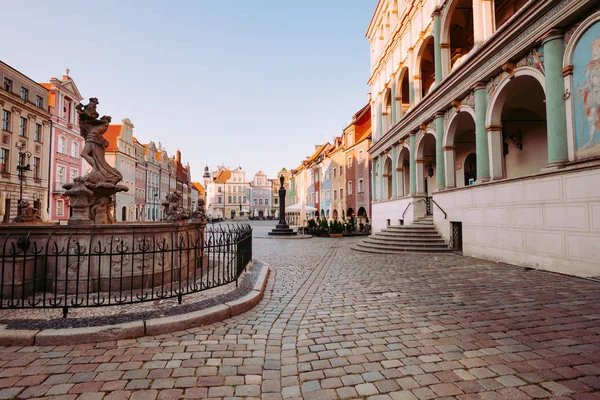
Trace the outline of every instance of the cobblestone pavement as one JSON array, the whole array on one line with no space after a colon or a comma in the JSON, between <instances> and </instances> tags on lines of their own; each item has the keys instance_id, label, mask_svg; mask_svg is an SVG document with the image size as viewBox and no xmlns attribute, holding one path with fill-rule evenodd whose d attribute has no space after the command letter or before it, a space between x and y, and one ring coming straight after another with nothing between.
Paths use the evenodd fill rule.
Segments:
<instances>
[{"instance_id":1,"label":"cobblestone pavement","mask_svg":"<svg viewBox=\"0 0 600 400\"><path fill-rule=\"evenodd\" d=\"M451 254L435 255L369 255L352 251L349 246L355 239L268 240L254 239L255 257L269 263L273 270L264 299L254 310L219 323L161 336L86 345L0 348L0 399L45 397L55 399L176 399L181 398L344 399L348 398L389 399L514 399L545 398L600 399L600 283L508 266Z\"/></svg>"}]
</instances>

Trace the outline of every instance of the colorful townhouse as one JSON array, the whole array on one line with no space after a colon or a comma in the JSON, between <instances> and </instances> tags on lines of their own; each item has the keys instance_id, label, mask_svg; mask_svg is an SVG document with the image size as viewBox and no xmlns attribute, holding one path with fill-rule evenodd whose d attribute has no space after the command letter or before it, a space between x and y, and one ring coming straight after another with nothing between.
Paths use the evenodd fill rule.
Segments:
<instances>
[{"instance_id":1,"label":"colorful townhouse","mask_svg":"<svg viewBox=\"0 0 600 400\"><path fill-rule=\"evenodd\" d=\"M81 151L84 145L84 140L80 134L79 125L79 119L76 108L83 98L74 82L69 76L68 68L65 74L61 79L51 78L49 83L41 83L49 91L48 100L48 108L52 117L51 134L47 140L51 140L50 153L50 186L49 219L53 221L67 220L70 216L70 210L69 197L64 195L65 191L63 185L73 181L76 177L84 175ZM34 136L39 139L39 134L34 131ZM36 130L41 129L36 126Z\"/></svg>"}]
</instances>

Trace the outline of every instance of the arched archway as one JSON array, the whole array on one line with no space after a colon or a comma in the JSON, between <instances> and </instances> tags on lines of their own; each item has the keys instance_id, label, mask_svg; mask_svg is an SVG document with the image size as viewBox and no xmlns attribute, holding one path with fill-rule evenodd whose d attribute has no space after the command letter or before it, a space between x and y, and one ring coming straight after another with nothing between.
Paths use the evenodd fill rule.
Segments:
<instances>
[{"instance_id":1,"label":"arched archway","mask_svg":"<svg viewBox=\"0 0 600 400\"><path fill-rule=\"evenodd\" d=\"M334 220L337 220L338 218L338 212L335 208L332 213L332 216Z\"/></svg>"},{"instance_id":2,"label":"arched archway","mask_svg":"<svg viewBox=\"0 0 600 400\"><path fill-rule=\"evenodd\" d=\"M350 207L347 211L346 216L347 214L348 218L353 217L354 215L354 210L351 208Z\"/></svg>"},{"instance_id":3,"label":"arched archway","mask_svg":"<svg viewBox=\"0 0 600 400\"><path fill-rule=\"evenodd\" d=\"M383 168L382 184L383 188L383 199L391 199L393 195L393 185L392 187L393 180L392 161L390 157L386 157Z\"/></svg>"},{"instance_id":4,"label":"arched archway","mask_svg":"<svg viewBox=\"0 0 600 400\"><path fill-rule=\"evenodd\" d=\"M446 180L446 187L464 187L469 183L464 180L465 172L465 166L464 161L469 154L476 152L475 133L475 113L470 107L462 106L457 113L453 115L445 135L444 144Z\"/></svg>"},{"instance_id":5,"label":"arched archway","mask_svg":"<svg viewBox=\"0 0 600 400\"><path fill-rule=\"evenodd\" d=\"M368 216L365 208L364 207L360 207L358 210L357 215L357 223L360 224L364 224L368 222Z\"/></svg>"},{"instance_id":6,"label":"arched archway","mask_svg":"<svg viewBox=\"0 0 600 400\"><path fill-rule=\"evenodd\" d=\"M477 158L475 153L471 153L466 156L464 163L463 171L464 179L464 185L467 186L474 184L477 178L477 168L476 170L477 162Z\"/></svg>"},{"instance_id":7,"label":"arched archway","mask_svg":"<svg viewBox=\"0 0 600 400\"><path fill-rule=\"evenodd\" d=\"M421 99L427 95L432 86L435 82L434 48L434 40L433 36L425 37L418 54L416 75L420 76L420 80L419 99Z\"/></svg>"},{"instance_id":8,"label":"arched archway","mask_svg":"<svg viewBox=\"0 0 600 400\"><path fill-rule=\"evenodd\" d=\"M321 219L325 218L325 213L324 209L321 209L320 213Z\"/></svg>"},{"instance_id":9,"label":"arched archway","mask_svg":"<svg viewBox=\"0 0 600 400\"><path fill-rule=\"evenodd\" d=\"M127 206L122 206L121 215L121 221L127 221Z\"/></svg>"},{"instance_id":10,"label":"arched archway","mask_svg":"<svg viewBox=\"0 0 600 400\"><path fill-rule=\"evenodd\" d=\"M328 219L330 215L330 211L328 208L326 211L326 216Z\"/></svg>"},{"instance_id":11,"label":"arched archway","mask_svg":"<svg viewBox=\"0 0 600 400\"><path fill-rule=\"evenodd\" d=\"M398 155L396 176L397 182L397 188L398 196L403 197L408 196L410 189L410 153L408 147L402 147L402 148Z\"/></svg>"},{"instance_id":12,"label":"arched archway","mask_svg":"<svg viewBox=\"0 0 600 400\"><path fill-rule=\"evenodd\" d=\"M503 172L497 177L514 178L538 173L548 165L548 150L544 80L543 76L536 70L528 68L516 69L513 79L503 81L496 91L490 102L488 117L490 126L501 127L501 131L492 132L502 144L492 156L492 165L498 159Z\"/></svg>"},{"instance_id":13,"label":"arched archway","mask_svg":"<svg viewBox=\"0 0 600 400\"><path fill-rule=\"evenodd\" d=\"M398 76L398 80L396 84L396 99L397 115L399 119L408 111L411 105L410 98L409 71L408 67L403 67L400 71Z\"/></svg>"},{"instance_id":14,"label":"arched archway","mask_svg":"<svg viewBox=\"0 0 600 400\"><path fill-rule=\"evenodd\" d=\"M435 188L436 172L436 168L435 164L436 160L436 137L430 132L426 132L418 143L416 152L417 180L417 193L422 193L429 196L433 193L433 188Z\"/></svg>"},{"instance_id":15,"label":"arched archway","mask_svg":"<svg viewBox=\"0 0 600 400\"><path fill-rule=\"evenodd\" d=\"M454 0L450 5L444 19L442 31L442 63L445 71L444 76L448 73L455 67L463 62L466 58L469 52L473 49L475 41L474 34L473 7L473 0Z\"/></svg>"},{"instance_id":16,"label":"arched archway","mask_svg":"<svg viewBox=\"0 0 600 400\"><path fill-rule=\"evenodd\" d=\"M235 210L231 210L230 215L232 220L233 219L234 219L236 215L236 211Z\"/></svg>"}]
</instances>

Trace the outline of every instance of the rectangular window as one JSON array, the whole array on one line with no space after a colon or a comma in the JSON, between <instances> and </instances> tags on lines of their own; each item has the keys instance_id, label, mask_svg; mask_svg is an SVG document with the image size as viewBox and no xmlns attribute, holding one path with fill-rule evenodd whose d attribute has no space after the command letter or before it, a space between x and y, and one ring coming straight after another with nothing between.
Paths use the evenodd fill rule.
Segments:
<instances>
[{"instance_id":1,"label":"rectangular window","mask_svg":"<svg viewBox=\"0 0 600 400\"><path fill-rule=\"evenodd\" d=\"M80 157L79 156L79 147L77 142L73 142L71 148L71 157L76 158Z\"/></svg>"},{"instance_id":2,"label":"rectangular window","mask_svg":"<svg viewBox=\"0 0 600 400\"><path fill-rule=\"evenodd\" d=\"M218 198L218 203L221 204L222 202L222 198L220 195Z\"/></svg>"},{"instance_id":3,"label":"rectangular window","mask_svg":"<svg viewBox=\"0 0 600 400\"><path fill-rule=\"evenodd\" d=\"M350 157L352 156L348 157L348 168L352 168L352 157Z\"/></svg>"},{"instance_id":4,"label":"rectangular window","mask_svg":"<svg viewBox=\"0 0 600 400\"><path fill-rule=\"evenodd\" d=\"M342 166L339 166L339 176L342 177L343 175L343 171Z\"/></svg>"},{"instance_id":5,"label":"rectangular window","mask_svg":"<svg viewBox=\"0 0 600 400\"><path fill-rule=\"evenodd\" d=\"M64 216L64 200L59 200L61 199L57 200L56 208L56 212L57 216Z\"/></svg>"},{"instance_id":6,"label":"rectangular window","mask_svg":"<svg viewBox=\"0 0 600 400\"><path fill-rule=\"evenodd\" d=\"M358 182L358 193L363 193L363 179L359 179Z\"/></svg>"},{"instance_id":7,"label":"rectangular window","mask_svg":"<svg viewBox=\"0 0 600 400\"><path fill-rule=\"evenodd\" d=\"M66 170L64 166L58 166L57 169L57 181L59 184L63 184L66 183Z\"/></svg>"},{"instance_id":8,"label":"rectangular window","mask_svg":"<svg viewBox=\"0 0 600 400\"><path fill-rule=\"evenodd\" d=\"M41 178L40 169L41 159L38 157L34 157L33 160L33 177L39 179Z\"/></svg>"},{"instance_id":9,"label":"rectangular window","mask_svg":"<svg viewBox=\"0 0 600 400\"><path fill-rule=\"evenodd\" d=\"M337 200L337 190L334 190L333 193L333 200Z\"/></svg>"},{"instance_id":10,"label":"rectangular window","mask_svg":"<svg viewBox=\"0 0 600 400\"><path fill-rule=\"evenodd\" d=\"M28 89L21 87L20 96L21 99L25 101L29 100L28 99Z\"/></svg>"},{"instance_id":11,"label":"rectangular window","mask_svg":"<svg viewBox=\"0 0 600 400\"><path fill-rule=\"evenodd\" d=\"M221 193L222 191L222 187L219 186L218 188L218 192Z\"/></svg>"},{"instance_id":12,"label":"rectangular window","mask_svg":"<svg viewBox=\"0 0 600 400\"><path fill-rule=\"evenodd\" d=\"M37 124L37 122L34 126L34 141L41 142L42 142L42 128L41 124Z\"/></svg>"},{"instance_id":13,"label":"rectangular window","mask_svg":"<svg viewBox=\"0 0 600 400\"><path fill-rule=\"evenodd\" d=\"M326 193L326 200L330 200L330 190L327 190Z\"/></svg>"},{"instance_id":14,"label":"rectangular window","mask_svg":"<svg viewBox=\"0 0 600 400\"><path fill-rule=\"evenodd\" d=\"M27 137L27 119L22 117L20 117L19 132L19 136Z\"/></svg>"},{"instance_id":15,"label":"rectangular window","mask_svg":"<svg viewBox=\"0 0 600 400\"><path fill-rule=\"evenodd\" d=\"M9 172L9 150L2 148L0 150L0 172L5 173Z\"/></svg>"},{"instance_id":16,"label":"rectangular window","mask_svg":"<svg viewBox=\"0 0 600 400\"><path fill-rule=\"evenodd\" d=\"M352 181L349 181L348 184L348 195L352 195Z\"/></svg>"},{"instance_id":17,"label":"rectangular window","mask_svg":"<svg viewBox=\"0 0 600 400\"><path fill-rule=\"evenodd\" d=\"M2 117L2 130L9 131L10 133L11 129L11 112L7 111L8 110L3 110Z\"/></svg>"},{"instance_id":18,"label":"rectangular window","mask_svg":"<svg viewBox=\"0 0 600 400\"><path fill-rule=\"evenodd\" d=\"M337 176L337 170L335 167L333 170L333 178L335 179Z\"/></svg>"},{"instance_id":19,"label":"rectangular window","mask_svg":"<svg viewBox=\"0 0 600 400\"><path fill-rule=\"evenodd\" d=\"M340 199L343 199L344 195L344 189L342 188L340 188Z\"/></svg>"},{"instance_id":20,"label":"rectangular window","mask_svg":"<svg viewBox=\"0 0 600 400\"><path fill-rule=\"evenodd\" d=\"M39 96L36 96L36 106L39 108L43 108L43 98Z\"/></svg>"},{"instance_id":21,"label":"rectangular window","mask_svg":"<svg viewBox=\"0 0 600 400\"><path fill-rule=\"evenodd\" d=\"M263 205L263 199L259 199L259 205Z\"/></svg>"},{"instance_id":22,"label":"rectangular window","mask_svg":"<svg viewBox=\"0 0 600 400\"><path fill-rule=\"evenodd\" d=\"M232 203L232 197L230 196L228 196L228 203Z\"/></svg>"},{"instance_id":23,"label":"rectangular window","mask_svg":"<svg viewBox=\"0 0 600 400\"><path fill-rule=\"evenodd\" d=\"M358 154L358 161L361 162L363 157L363 152L361 149Z\"/></svg>"},{"instance_id":24,"label":"rectangular window","mask_svg":"<svg viewBox=\"0 0 600 400\"><path fill-rule=\"evenodd\" d=\"M12 92L12 80L8 79L9 78L4 78L4 90L8 92Z\"/></svg>"},{"instance_id":25,"label":"rectangular window","mask_svg":"<svg viewBox=\"0 0 600 400\"><path fill-rule=\"evenodd\" d=\"M265 199L265 205L269 205L269 199Z\"/></svg>"},{"instance_id":26,"label":"rectangular window","mask_svg":"<svg viewBox=\"0 0 600 400\"><path fill-rule=\"evenodd\" d=\"M256 205L257 205L257 199L253 199L253 204Z\"/></svg>"},{"instance_id":27,"label":"rectangular window","mask_svg":"<svg viewBox=\"0 0 600 400\"><path fill-rule=\"evenodd\" d=\"M319 201L319 192L315 192L315 203L318 203Z\"/></svg>"},{"instance_id":28,"label":"rectangular window","mask_svg":"<svg viewBox=\"0 0 600 400\"><path fill-rule=\"evenodd\" d=\"M70 175L71 179L70 180L72 181L79 176L79 171L76 169L71 169L71 173L70 171L71 177ZM143 189L139 189L142 191L143 191Z\"/></svg>"}]
</instances>

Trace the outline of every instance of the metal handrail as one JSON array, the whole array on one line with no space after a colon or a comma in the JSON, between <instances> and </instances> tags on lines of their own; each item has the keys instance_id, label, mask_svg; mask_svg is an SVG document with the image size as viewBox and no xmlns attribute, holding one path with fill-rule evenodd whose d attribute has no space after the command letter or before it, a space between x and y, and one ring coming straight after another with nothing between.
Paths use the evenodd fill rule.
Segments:
<instances>
[{"instance_id":1,"label":"metal handrail","mask_svg":"<svg viewBox=\"0 0 600 400\"><path fill-rule=\"evenodd\" d=\"M408 210L411 205L413 205L413 203L424 202L425 202L425 199L418 199L420 200L413 201L408 204L402 215L402 218L404 218L405 214Z\"/></svg>"},{"instance_id":2,"label":"metal handrail","mask_svg":"<svg viewBox=\"0 0 600 400\"><path fill-rule=\"evenodd\" d=\"M447 219L447 214L441 207L433 198L432 196L431 198L432 202L442 211L444 215L444 219Z\"/></svg>"}]
</instances>

